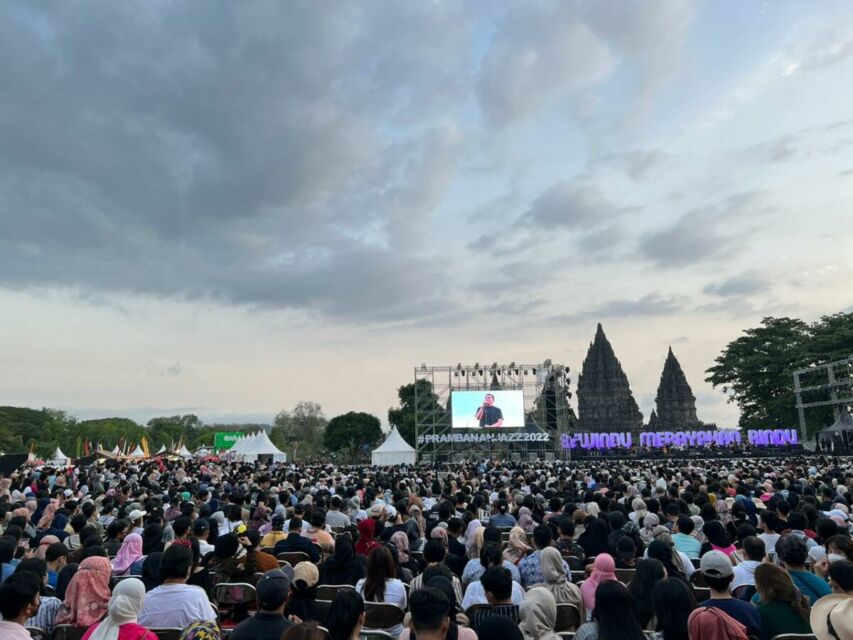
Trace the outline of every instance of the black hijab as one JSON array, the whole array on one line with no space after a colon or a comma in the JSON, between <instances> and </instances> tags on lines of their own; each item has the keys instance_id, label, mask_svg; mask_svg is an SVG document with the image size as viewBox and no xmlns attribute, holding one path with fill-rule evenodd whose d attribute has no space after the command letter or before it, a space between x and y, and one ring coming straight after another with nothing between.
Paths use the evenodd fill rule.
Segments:
<instances>
[{"instance_id":1,"label":"black hijab","mask_svg":"<svg viewBox=\"0 0 853 640\"><path fill-rule=\"evenodd\" d=\"M365 571L363 565L356 556L353 543L351 537L347 535L340 535L335 540L335 547L333 555L326 560L320 568L320 584L334 585L343 584L355 585L360 579L365 578Z\"/></svg>"},{"instance_id":2,"label":"black hijab","mask_svg":"<svg viewBox=\"0 0 853 640\"><path fill-rule=\"evenodd\" d=\"M160 570L160 563L163 553L158 551L150 554L144 560L141 571L141 579L145 586L146 592L150 591L155 588L161 585Z\"/></svg>"}]
</instances>

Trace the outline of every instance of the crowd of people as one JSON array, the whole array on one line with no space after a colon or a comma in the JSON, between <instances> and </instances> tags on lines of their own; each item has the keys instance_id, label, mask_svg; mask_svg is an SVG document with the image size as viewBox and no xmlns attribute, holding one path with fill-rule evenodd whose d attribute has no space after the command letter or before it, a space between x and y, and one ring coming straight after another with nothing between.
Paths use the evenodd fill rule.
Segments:
<instances>
[{"instance_id":1,"label":"crowd of people","mask_svg":"<svg viewBox=\"0 0 853 640\"><path fill-rule=\"evenodd\" d=\"M545 462L482 461L435 467L340 467L332 465L256 464L177 460L107 461L78 468L24 468L0 481L0 639L48 638L60 624L85 629L83 640L158 640L158 630L177 630L184 640L354 640L380 630L396 640L554 640L573 632L575 640L664 640L771 639L781 633L811 633L820 640L853 640L853 459L813 455L786 458Z\"/></svg>"}]
</instances>

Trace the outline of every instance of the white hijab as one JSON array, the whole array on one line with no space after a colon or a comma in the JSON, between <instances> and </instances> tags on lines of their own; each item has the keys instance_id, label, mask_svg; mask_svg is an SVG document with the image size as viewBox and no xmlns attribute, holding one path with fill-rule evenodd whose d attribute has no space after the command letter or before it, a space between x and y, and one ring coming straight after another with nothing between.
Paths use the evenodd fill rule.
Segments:
<instances>
[{"instance_id":1,"label":"white hijab","mask_svg":"<svg viewBox=\"0 0 853 640\"><path fill-rule=\"evenodd\" d=\"M141 580L134 578L127 578L117 583L109 602L107 616L100 622L90 636L88 640L118 640L120 626L127 623L136 622L139 614L143 608L145 593L145 587Z\"/></svg>"}]
</instances>

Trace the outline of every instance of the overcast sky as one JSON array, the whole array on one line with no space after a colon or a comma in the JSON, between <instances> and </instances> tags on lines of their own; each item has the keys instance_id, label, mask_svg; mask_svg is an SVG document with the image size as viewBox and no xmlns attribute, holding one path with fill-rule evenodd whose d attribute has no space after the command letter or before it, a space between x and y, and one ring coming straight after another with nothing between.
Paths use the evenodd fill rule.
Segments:
<instances>
[{"instance_id":1,"label":"overcast sky","mask_svg":"<svg viewBox=\"0 0 853 640\"><path fill-rule=\"evenodd\" d=\"M207 419L268 420L303 399L321 403L328 416L354 409L384 415L417 364L556 361L571 367L573 384L597 322L602 322L648 419L668 345L672 345L697 395L700 419L734 426L738 412L702 379L724 345L766 315L793 315L810 320L853 306L853 3L847 2L454 2L14 2L0 3L0 404L64 408L81 417L124 415L140 420L190 410Z\"/></svg>"}]
</instances>

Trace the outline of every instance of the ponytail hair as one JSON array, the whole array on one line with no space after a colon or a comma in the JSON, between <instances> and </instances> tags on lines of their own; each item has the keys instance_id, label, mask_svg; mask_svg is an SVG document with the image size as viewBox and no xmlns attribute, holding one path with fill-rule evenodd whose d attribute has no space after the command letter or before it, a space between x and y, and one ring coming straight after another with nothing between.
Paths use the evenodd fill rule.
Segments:
<instances>
[{"instance_id":1,"label":"ponytail hair","mask_svg":"<svg viewBox=\"0 0 853 640\"><path fill-rule=\"evenodd\" d=\"M776 601L786 603L801 616L804 620L808 621L810 617L810 606L808 601L794 584L788 572L778 566L767 563L760 563L755 570L755 585L762 602L767 603Z\"/></svg>"}]
</instances>

